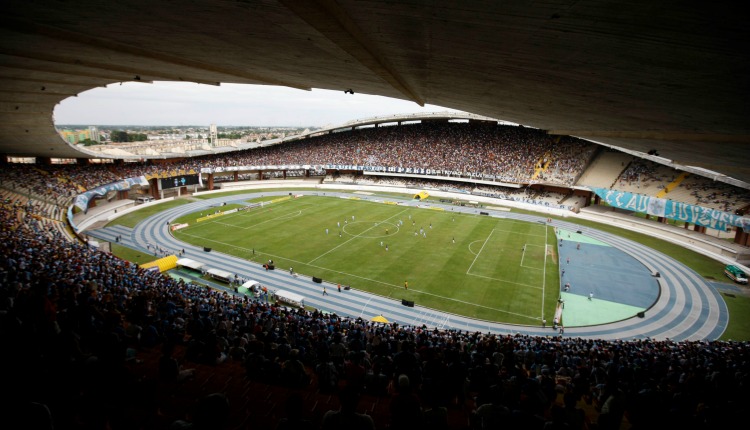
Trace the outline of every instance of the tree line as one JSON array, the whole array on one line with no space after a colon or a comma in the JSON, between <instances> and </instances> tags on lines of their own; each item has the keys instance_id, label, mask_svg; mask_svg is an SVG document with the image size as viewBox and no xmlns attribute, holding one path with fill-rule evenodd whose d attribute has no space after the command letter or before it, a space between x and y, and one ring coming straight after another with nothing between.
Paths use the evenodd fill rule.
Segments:
<instances>
[{"instance_id":1,"label":"tree line","mask_svg":"<svg viewBox=\"0 0 750 430\"><path fill-rule=\"evenodd\" d=\"M118 130L113 130L110 135L110 140L113 142L137 142L144 141L148 140L147 135L142 133L134 133L130 134L124 131Z\"/></svg>"}]
</instances>

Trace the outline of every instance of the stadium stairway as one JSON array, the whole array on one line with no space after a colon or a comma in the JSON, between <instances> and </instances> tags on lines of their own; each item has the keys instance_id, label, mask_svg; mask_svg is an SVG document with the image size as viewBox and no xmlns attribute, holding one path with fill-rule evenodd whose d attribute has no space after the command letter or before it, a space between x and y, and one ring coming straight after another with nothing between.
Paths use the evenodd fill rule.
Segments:
<instances>
[{"instance_id":1,"label":"stadium stairway","mask_svg":"<svg viewBox=\"0 0 750 430\"><path fill-rule=\"evenodd\" d=\"M675 180L670 183L663 189L657 193L656 198L665 198L669 192L673 190L680 185L683 180L689 176L689 173L683 172L675 178Z\"/></svg>"}]
</instances>

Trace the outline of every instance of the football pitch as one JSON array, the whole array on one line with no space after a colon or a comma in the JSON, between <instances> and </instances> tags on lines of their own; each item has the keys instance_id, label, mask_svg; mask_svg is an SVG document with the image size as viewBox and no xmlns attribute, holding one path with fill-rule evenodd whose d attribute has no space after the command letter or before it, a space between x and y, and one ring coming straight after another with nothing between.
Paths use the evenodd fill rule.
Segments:
<instances>
[{"instance_id":1,"label":"football pitch","mask_svg":"<svg viewBox=\"0 0 750 430\"><path fill-rule=\"evenodd\" d=\"M190 225L173 233L177 239L262 264L273 259L277 271L293 269L301 276L314 277L398 300L405 299L430 308L485 320L519 324L537 324L544 318L551 322L559 294L558 259L554 229L544 224L485 216L454 213L450 209L417 207L413 202L375 202L346 198L304 195L298 198L266 198L262 206L197 221L209 213L193 213L174 221ZM214 209L223 211L262 201L258 199Z\"/></svg>"}]
</instances>

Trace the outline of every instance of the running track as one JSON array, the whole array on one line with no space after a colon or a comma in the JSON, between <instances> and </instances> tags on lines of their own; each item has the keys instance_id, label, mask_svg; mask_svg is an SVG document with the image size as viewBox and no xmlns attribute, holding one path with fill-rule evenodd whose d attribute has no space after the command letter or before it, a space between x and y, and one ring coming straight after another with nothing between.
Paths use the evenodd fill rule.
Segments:
<instances>
[{"instance_id":1,"label":"running track","mask_svg":"<svg viewBox=\"0 0 750 430\"><path fill-rule=\"evenodd\" d=\"M152 243L174 251L185 249L184 257L199 261L210 267L226 270L246 279L254 279L273 289L281 289L304 295L306 305L338 314L367 319L380 314L402 325L425 325L432 328L488 332L503 334L524 334L538 336L557 335L551 328L497 323L473 319L419 306L411 308L402 306L400 301L356 290L337 292L335 284L325 283L330 295L322 296L320 284L313 283L309 276L292 277L288 272L279 270L266 271L258 264L217 252L204 252L203 248L187 244L176 239L171 235L167 223L181 216L225 202L230 203L257 197L257 192L244 195L235 195L194 202L162 212L142 221L133 229L122 226L114 226L86 232L94 237L113 242L116 236L122 235L121 244L148 253L147 245ZM645 318L632 318L607 324L582 327L566 327L564 336L607 340L648 338L662 340L667 338L677 341L718 339L726 329L729 315L725 304L719 293L697 273L670 257L633 241L566 221L552 220L550 225L574 231L581 230L583 234L611 245L632 256L653 272L659 272L661 291L657 300L647 312ZM507 212L494 213L490 216L545 223L546 217ZM477 209L451 206L454 212L475 213ZM264 192L264 195L288 195L289 190L275 192ZM346 196L351 194L326 192L327 196ZM380 200L376 197L359 196L364 200ZM413 201L403 200L402 205L416 205ZM319 193L305 191L299 193L314 195Z\"/></svg>"}]
</instances>

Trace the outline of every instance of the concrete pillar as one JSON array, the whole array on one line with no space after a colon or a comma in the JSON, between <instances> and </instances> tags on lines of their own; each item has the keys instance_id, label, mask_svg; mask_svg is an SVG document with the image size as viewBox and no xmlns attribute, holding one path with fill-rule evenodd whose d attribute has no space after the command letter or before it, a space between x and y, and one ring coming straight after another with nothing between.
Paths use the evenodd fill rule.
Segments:
<instances>
[{"instance_id":1,"label":"concrete pillar","mask_svg":"<svg viewBox=\"0 0 750 430\"><path fill-rule=\"evenodd\" d=\"M740 245L744 246L748 246L748 242L750 242L750 234L746 233L742 228L737 228L734 240L734 242Z\"/></svg>"},{"instance_id":2,"label":"concrete pillar","mask_svg":"<svg viewBox=\"0 0 750 430\"><path fill-rule=\"evenodd\" d=\"M156 178L156 177L149 180L150 188L150 194L154 199L158 200L160 199L159 186L159 178Z\"/></svg>"},{"instance_id":3,"label":"concrete pillar","mask_svg":"<svg viewBox=\"0 0 750 430\"><path fill-rule=\"evenodd\" d=\"M214 189L214 174L209 172L207 180L207 184L209 191Z\"/></svg>"},{"instance_id":4,"label":"concrete pillar","mask_svg":"<svg viewBox=\"0 0 750 430\"><path fill-rule=\"evenodd\" d=\"M234 173L234 182L238 182L239 180L239 173L240 172L236 171Z\"/></svg>"}]
</instances>

